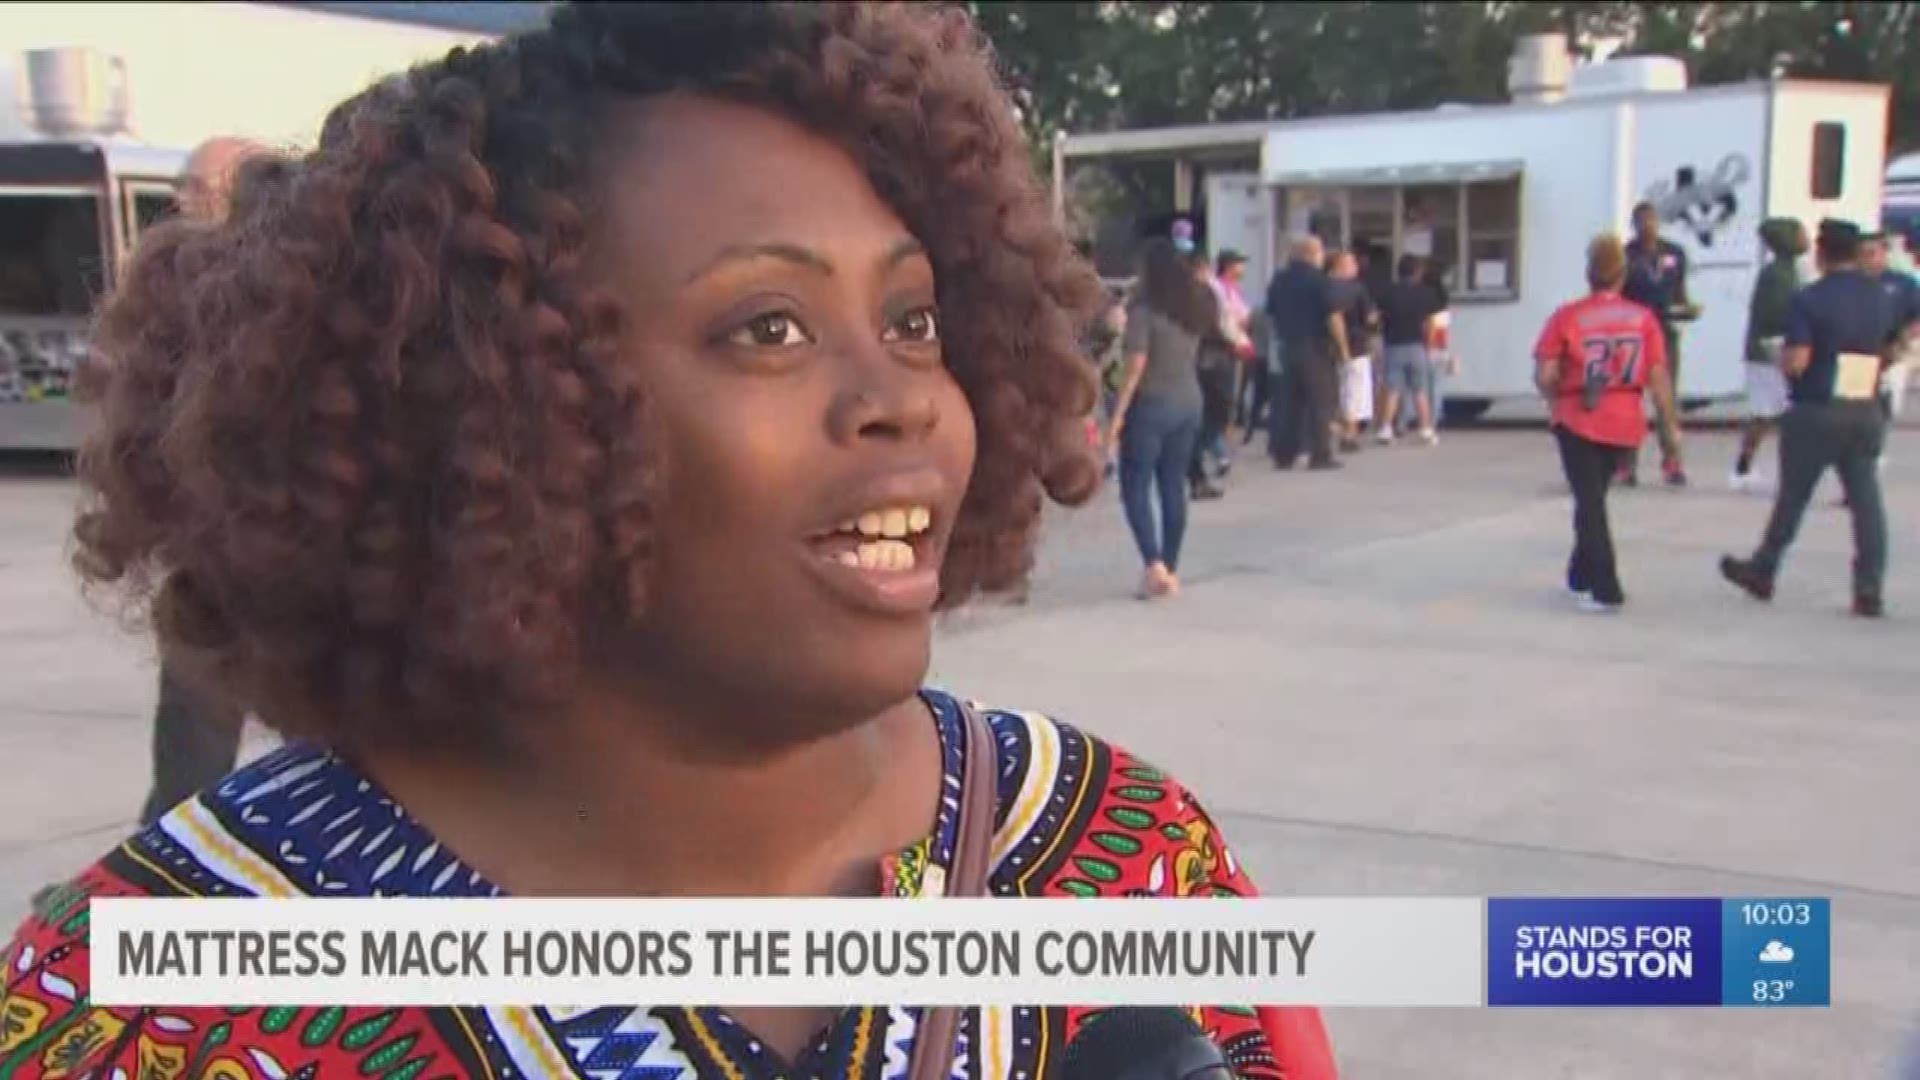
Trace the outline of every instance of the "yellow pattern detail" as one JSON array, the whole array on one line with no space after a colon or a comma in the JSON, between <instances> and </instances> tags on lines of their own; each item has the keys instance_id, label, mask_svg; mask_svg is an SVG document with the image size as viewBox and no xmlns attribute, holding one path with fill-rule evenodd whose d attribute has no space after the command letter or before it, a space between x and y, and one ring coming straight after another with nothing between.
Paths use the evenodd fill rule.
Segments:
<instances>
[{"instance_id":1,"label":"yellow pattern detail","mask_svg":"<svg viewBox=\"0 0 1920 1080\"><path fill-rule=\"evenodd\" d=\"M142 855L132 840L121 845L120 853L156 874L177 890L182 897L192 897L204 895L188 888L185 884L168 872L165 868Z\"/></svg>"},{"instance_id":2,"label":"yellow pattern detail","mask_svg":"<svg viewBox=\"0 0 1920 1080\"><path fill-rule=\"evenodd\" d=\"M278 875L265 873L258 858L220 833L216 832L197 819L192 803L186 809L173 816L173 820L191 832L196 840L216 852L248 880L262 897L283 898L294 897L301 894Z\"/></svg>"},{"instance_id":3,"label":"yellow pattern detail","mask_svg":"<svg viewBox=\"0 0 1920 1080\"><path fill-rule=\"evenodd\" d=\"M1055 851L1068 840L1069 829L1065 825L1075 819L1093 782L1093 749L1089 745L1079 782L1072 799L1061 819L1061 824L1048 848L1033 859L1028 872L1029 877L1052 859ZM1087 736L1077 736L1085 741Z\"/></svg>"},{"instance_id":4,"label":"yellow pattern detail","mask_svg":"<svg viewBox=\"0 0 1920 1080\"><path fill-rule=\"evenodd\" d=\"M1011 844L1023 840L1042 812L1046 799L1052 792L1057 765L1059 731L1044 718L1020 714L1029 727L1033 758L1030 762L1024 795L1008 813L1004 835ZM998 852L996 858L1004 856L1005 852Z\"/></svg>"},{"instance_id":5,"label":"yellow pattern detail","mask_svg":"<svg viewBox=\"0 0 1920 1080\"><path fill-rule=\"evenodd\" d=\"M486 1080L497 1080L491 1058L485 1051L484 1045L474 1030L464 1009L455 1008L450 1011L475 1052L475 1057L484 1067Z\"/></svg>"},{"instance_id":6,"label":"yellow pattern detail","mask_svg":"<svg viewBox=\"0 0 1920 1080\"><path fill-rule=\"evenodd\" d=\"M65 1080L69 1077L85 1075L93 1070L92 1056L118 1038L126 1023L105 1009L95 1009L74 1027L64 1032L50 1045L41 1058L44 1080Z\"/></svg>"},{"instance_id":7,"label":"yellow pattern detail","mask_svg":"<svg viewBox=\"0 0 1920 1080\"><path fill-rule=\"evenodd\" d=\"M41 1031L50 1012L45 1004L19 996L0 997L0 1052L10 1051L26 1043Z\"/></svg>"},{"instance_id":8,"label":"yellow pattern detail","mask_svg":"<svg viewBox=\"0 0 1920 1080\"><path fill-rule=\"evenodd\" d=\"M976 1014L979 1023L983 1046L981 1076L985 1078L1004 1078L1008 1072L1008 1064L1006 1060L1006 1048L1002 1045L1000 1019L1001 1007L980 1008Z\"/></svg>"},{"instance_id":9,"label":"yellow pattern detail","mask_svg":"<svg viewBox=\"0 0 1920 1080\"><path fill-rule=\"evenodd\" d=\"M864 1065L875 1015L874 1009L870 1007L859 1008L851 1061L851 1072L846 1080L862 1080L864 1073Z\"/></svg>"},{"instance_id":10,"label":"yellow pattern detail","mask_svg":"<svg viewBox=\"0 0 1920 1080\"><path fill-rule=\"evenodd\" d=\"M184 1073L187 1062L187 1049L183 1046L158 1043L145 1033L139 1037L137 1050L138 1062L137 1080L175 1080Z\"/></svg>"},{"instance_id":11,"label":"yellow pattern detail","mask_svg":"<svg viewBox=\"0 0 1920 1080\"><path fill-rule=\"evenodd\" d=\"M1219 864L1219 848L1212 829L1203 817L1185 823L1187 846L1176 853L1174 860L1174 878L1175 894L1180 897L1193 896L1208 885Z\"/></svg>"},{"instance_id":12,"label":"yellow pattern detail","mask_svg":"<svg viewBox=\"0 0 1920 1080\"><path fill-rule=\"evenodd\" d=\"M572 1067L555 1052L540 1025L534 1020L530 1008L510 1007L501 1010L511 1025L516 1029L522 1040L540 1056L541 1075L562 1077L572 1075Z\"/></svg>"},{"instance_id":13,"label":"yellow pattern detail","mask_svg":"<svg viewBox=\"0 0 1920 1080\"><path fill-rule=\"evenodd\" d=\"M719 1065L726 1080L744 1080L743 1076L736 1068L694 1010L686 1009L685 1016L696 1037L711 1059Z\"/></svg>"},{"instance_id":14,"label":"yellow pattern detail","mask_svg":"<svg viewBox=\"0 0 1920 1080\"><path fill-rule=\"evenodd\" d=\"M1038 1030L1038 1048L1034 1059L1041 1074L1052 1065L1049 1055L1050 1031L1050 1022L1055 1014L1054 1010L1041 1008L1033 1010ZM1064 1023L1064 1010L1061 1014Z\"/></svg>"},{"instance_id":15,"label":"yellow pattern detail","mask_svg":"<svg viewBox=\"0 0 1920 1080\"><path fill-rule=\"evenodd\" d=\"M248 1068L231 1058L221 1057L209 1061L197 1080L252 1080Z\"/></svg>"}]
</instances>

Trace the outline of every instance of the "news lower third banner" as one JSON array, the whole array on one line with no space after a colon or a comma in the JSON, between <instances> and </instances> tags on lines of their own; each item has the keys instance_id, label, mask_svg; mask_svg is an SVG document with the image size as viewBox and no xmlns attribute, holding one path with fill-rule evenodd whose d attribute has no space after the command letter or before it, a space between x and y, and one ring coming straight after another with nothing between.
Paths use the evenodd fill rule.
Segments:
<instances>
[{"instance_id":1,"label":"news lower third banner","mask_svg":"<svg viewBox=\"0 0 1920 1080\"><path fill-rule=\"evenodd\" d=\"M1315 1005L1340 1007L1479 1006L1824 1006L1829 1004L1830 909L1824 898L1395 898L1199 900L722 900L98 899L88 913L93 1001L124 1006L524 1006L564 1002L672 1002L733 1007L886 1005L1055 1006Z\"/></svg>"}]
</instances>

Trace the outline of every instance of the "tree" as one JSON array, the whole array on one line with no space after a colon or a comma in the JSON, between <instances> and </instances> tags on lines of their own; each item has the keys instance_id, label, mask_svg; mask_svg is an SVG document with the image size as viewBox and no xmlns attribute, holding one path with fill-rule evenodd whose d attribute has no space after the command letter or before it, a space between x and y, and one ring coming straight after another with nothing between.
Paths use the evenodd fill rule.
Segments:
<instances>
[{"instance_id":1,"label":"tree","mask_svg":"<svg viewBox=\"0 0 1920 1080\"><path fill-rule=\"evenodd\" d=\"M1893 86L1892 148L1920 147L1920 5L1913 2L1643 3L1614 0L1595 2L1301 2L1262 4L1222 2L1031 2L979 0L972 5L999 52L1036 147L1048 146L1054 132L1429 107L1448 102L1493 102L1505 97L1506 62L1519 35L1563 31L1581 52L1609 46L1682 57L1698 85L1780 76L1886 82Z\"/></svg>"}]
</instances>

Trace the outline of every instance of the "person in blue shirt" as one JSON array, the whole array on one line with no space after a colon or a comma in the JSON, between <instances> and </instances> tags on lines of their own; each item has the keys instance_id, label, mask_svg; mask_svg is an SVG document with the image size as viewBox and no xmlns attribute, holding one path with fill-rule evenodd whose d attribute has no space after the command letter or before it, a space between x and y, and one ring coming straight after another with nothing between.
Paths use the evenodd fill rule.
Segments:
<instances>
[{"instance_id":1,"label":"person in blue shirt","mask_svg":"<svg viewBox=\"0 0 1920 1080\"><path fill-rule=\"evenodd\" d=\"M1687 290L1689 266L1685 249L1661 237L1659 213L1651 203L1641 201L1632 211L1633 238L1627 242L1628 273L1621 295L1650 309L1660 324L1676 397L1680 387L1680 345L1678 323L1698 315ZM1678 446L1669 445L1662 436L1663 472L1668 485L1684 486L1687 481L1678 456ZM1622 458L1615 481L1630 487L1637 484L1638 448Z\"/></svg>"},{"instance_id":2,"label":"person in blue shirt","mask_svg":"<svg viewBox=\"0 0 1920 1080\"><path fill-rule=\"evenodd\" d=\"M1335 305L1326 271L1324 242L1312 235L1296 240L1289 263L1275 274L1268 287L1265 307L1272 324L1273 353L1270 357L1270 380L1273 386L1269 417L1269 453L1278 469L1292 469L1303 447L1309 456L1309 469L1330 470L1342 467L1332 456L1332 425L1338 403L1338 373L1350 357L1345 322Z\"/></svg>"},{"instance_id":3,"label":"person in blue shirt","mask_svg":"<svg viewBox=\"0 0 1920 1080\"><path fill-rule=\"evenodd\" d=\"M1759 600L1771 599L1778 569L1795 536L1816 484L1830 466L1836 470L1847 496L1854 531L1853 612L1872 619L1882 616L1887 530L1876 464L1885 440L1886 420L1879 398L1882 369L1898 329L1881 287L1860 265L1862 232L1851 223L1829 219L1821 223L1815 250L1823 276L1793 297L1781 363L1789 381L1791 405L1780 424L1780 481L1770 519L1758 548L1748 560L1724 555L1719 566L1723 577Z\"/></svg>"},{"instance_id":4,"label":"person in blue shirt","mask_svg":"<svg viewBox=\"0 0 1920 1080\"><path fill-rule=\"evenodd\" d=\"M1907 381L1915 362L1914 354L1920 344L1920 284L1912 275L1888 265L1888 243L1884 231L1864 236L1862 256L1863 269L1880 285L1895 324L1895 332L1899 340L1889 358L1889 367L1883 387L1883 405L1890 419L1897 416Z\"/></svg>"}]
</instances>

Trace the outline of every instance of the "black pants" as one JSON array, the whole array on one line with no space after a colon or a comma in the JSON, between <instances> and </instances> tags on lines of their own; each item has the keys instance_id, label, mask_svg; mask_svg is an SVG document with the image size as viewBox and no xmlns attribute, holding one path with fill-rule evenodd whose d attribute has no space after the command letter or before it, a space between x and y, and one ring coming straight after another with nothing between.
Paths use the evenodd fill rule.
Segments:
<instances>
[{"instance_id":1,"label":"black pants","mask_svg":"<svg viewBox=\"0 0 1920 1080\"><path fill-rule=\"evenodd\" d=\"M1662 321L1660 325L1667 357L1675 410L1680 408L1680 371L1681 365L1680 344L1681 338L1676 324ZM1640 447L1636 445L1623 453L1618 470L1623 473L1637 472L1640 455ZM1667 445L1663 427L1655 425L1656 432L1660 434L1663 465L1675 461L1679 447Z\"/></svg>"},{"instance_id":2,"label":"black pants","mask_svg":"<svg viewBox=\"0 0 1920 1080\"><path fill-rule=\"evenodd\" d=\"M1290 468L1304 445L1312 462L1318 464L1332 461L1331 426L1337 400L1337 385L1333 362L1325 342L1310 340L1288 340L1282 344L1279 372L1271 391L1269 452L1277 464Z\"/></svg>"},{"instance_id":3,"label":"black pants","mask_svg":"<svg viewBox=\"0 0 1920 1080\"><path fill-rule=\"evenodd\" d=\"M1189 470L1189 480L1199 484L1207 479L1204 465L1207 454L1222 445L1225 431L1232 417L1235 365L1231 357L1222 352L1211 355L1203 354L1198 376L1202 392L1203 410L1201 423Z\"/></svg>"},{"instance_id":4,"label":"black pants","mask_svg":"<svg viewBox=\"0 0 1920 1080\"><path fill-rule=\"evenodd\" d=\"M164 662L160 674L159 699L154 720L153 743L154 783L139 818L143 827L234 770L245 712L187 686Z\"/></svg>"},{"instance_id":5,"label":"black pants","mask_svg":"<svg viewBox=\"0 0 1920 1080\"><path fill-rule=\"evenodd\" d=\"M1880 596L1887 557L1887 529L1876 463L1884 446L1886 423L1879 401L1853 401L1794 405L1780 420L1779 441L1780 480L1774 506L1763 538L1751 561L1766 575L1773 576L1794 539L1818 481L1830 466L1838 473L1851 514L1855 546L1852 587L1857 595Z\"/></svg>"},{"instance_id":6,"label":"black pants","mask_svg":"<svg viewBox=\"0 0 1920 1080\"><path fill-rule=\"evenodd\" d=\"M1239 426L1245 430L1249 442L1255 429L1264 426L1269 394L1269 376L1264 356L1242 365L1243 372L1236 397L1236 409Z\"/></svg>"},{"instance_id":7,"label":"black pants","mask_svg":"<svg viewBox=\"0 0 1920 1080\"><path fill-rule=\"evenodd\" d=\"M1625 598L1618 576L1605 499L1615 470L1630 451L1625 448L1594 442L1559 425L1554 428L1564 472L1574 496L1574 544L1565 579L1570 590L1589 593L1600 603L1620 604Z\"/></svg>"}]
</instances>

